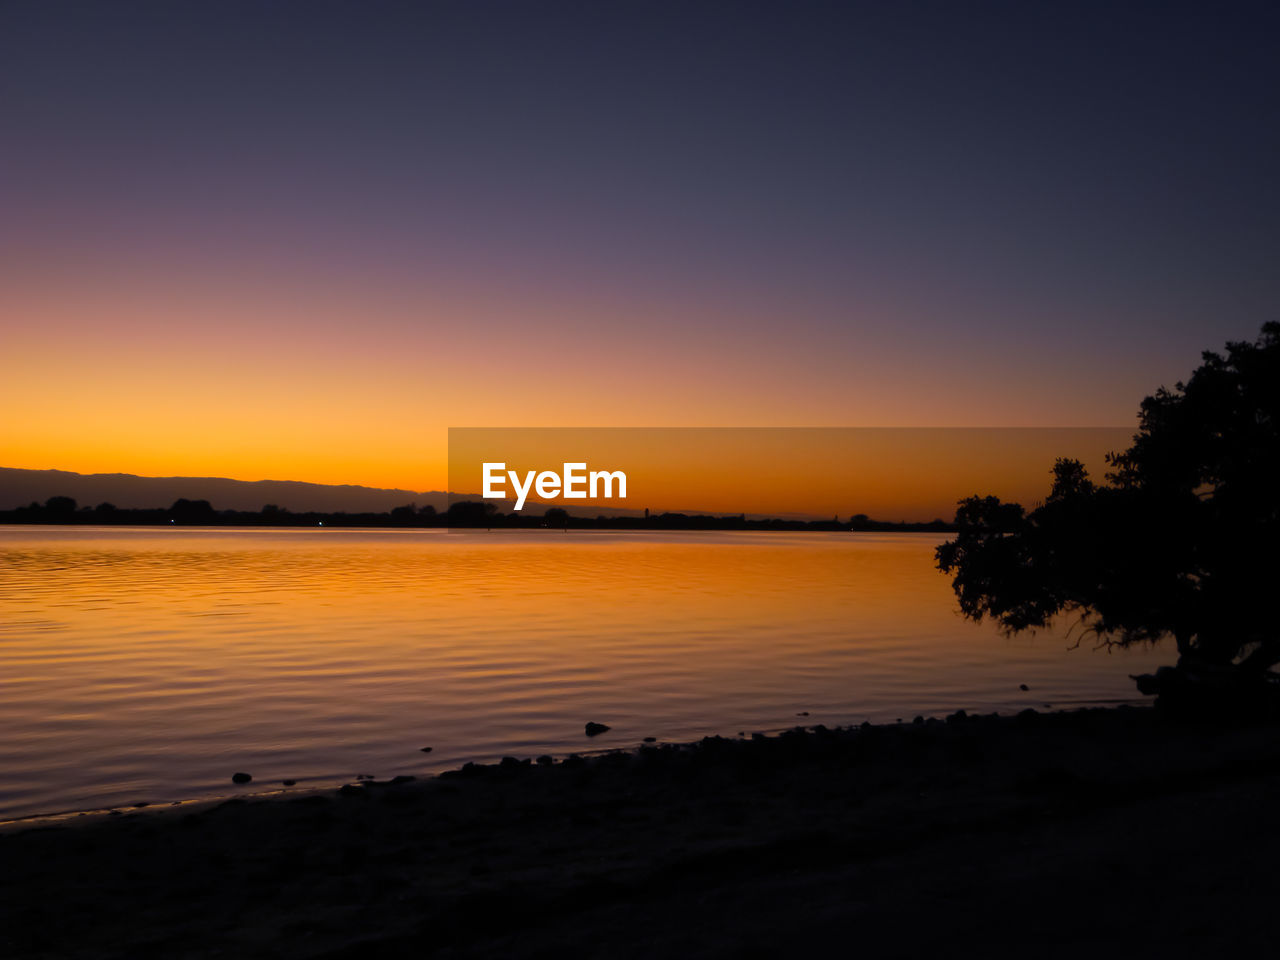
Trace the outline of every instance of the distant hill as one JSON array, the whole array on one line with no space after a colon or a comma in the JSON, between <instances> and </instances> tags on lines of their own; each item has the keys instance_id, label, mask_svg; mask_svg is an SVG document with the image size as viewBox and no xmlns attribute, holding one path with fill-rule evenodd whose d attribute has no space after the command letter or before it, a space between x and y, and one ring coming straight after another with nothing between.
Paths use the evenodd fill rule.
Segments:
<instances>
[{"instance_id":1,"label":"distant hill","mask_svg":"<svg viewBox=\"0 0 1280 960\"><path fill-rule=\"evenodd\" d=\"M56 470L33 470L0 467L0 510L12 509L55 496L73 497L80 506L93 506L106 501L120 508L141 509L167 507L179 498L209 501L216 509L257 510L270 503L297 512L384 512L405 504L430 505L441 511L447 508L447 494L439 491L420 492L349 485L329 485L295 481L244 481L225 478L187 477L144 477L126 474L85 474Z\"/></svg>"},{"instance_id":2,"label":"distant hill","mask_svg":"<svg viewBox=\"0 0 1280 960\"><path fill-rule=\"evenodd\" d=\"M0 467L0 511L11 510L60 495L73 498L79 507L93 507L105 501L121 509L165 509L179 499L207 500L217 510L259 511L269 503L297 513L383 513L412 502L420 507L429 505L442 512L448 509L450 495L443 491L418 491L278 480L247 481L207 477L146 477L127 474L86 474L57 470L38 470ZM570 512L578 516L642 517L644 508L582 506L570 506ZM789 520L827 519L804 513L783 512L771 514L744 514L746 519L779 518ZM548 505L530 499L525 506L525 514L542 516ZM511 500L494 500L494 506L503 513L514 509ZM455 499L480 499L478 492L455 495ZM687 509L674 512L696 515L708 514L705 510Z\"/></svg>"}]
</instances>

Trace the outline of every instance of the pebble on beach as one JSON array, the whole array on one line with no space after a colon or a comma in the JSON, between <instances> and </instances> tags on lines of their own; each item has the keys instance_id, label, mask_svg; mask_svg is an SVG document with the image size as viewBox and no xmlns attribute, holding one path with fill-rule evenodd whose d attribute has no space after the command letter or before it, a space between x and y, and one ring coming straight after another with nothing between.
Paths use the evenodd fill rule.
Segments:
<instances>
[{"instance_id":1,"label":"pebble on beach","mask_svg":"<svg viewBox=\"0 0 1280 960\"><path fill-rule=\"evenodd\" d=\"M251 782L253 778L250 774L243 772L235 772L231 778L233 783L238 784L245 784Z\"/></svg>"},{"instance_id":2,"label":"pebble on beach","mask_svg":"<svg viewBox=\"0 0 1280 960\"><path fill-rule=\"evenodd\" d=\"M611 729L608 725L596 722L587 722L585 725L585 732L588 737L593 737L603 733Z\"/></svg>"}]
</instances>

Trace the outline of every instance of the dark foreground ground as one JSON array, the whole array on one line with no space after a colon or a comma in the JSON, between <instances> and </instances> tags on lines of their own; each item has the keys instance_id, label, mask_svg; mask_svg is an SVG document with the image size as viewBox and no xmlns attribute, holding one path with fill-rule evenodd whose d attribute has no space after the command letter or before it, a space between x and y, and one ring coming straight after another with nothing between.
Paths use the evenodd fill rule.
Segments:
<instances>
[{"instance_id":1,"label":"dark foreground ground","mask_svg":"<svg viewBox=\"0 0 1280 960\"><path fill-rule=\"evenodd\" d=\"M294 799L233 801L194 812L162 811L0 834L0 957L645 957L902 956L1165 957L1274 955L1280 860L1280 728L1172 725L1148 710L1120 709L790 734L759 741L721 740L562 764L476 768L417 784L364 786Z\"/></svg>"}]
</instances>

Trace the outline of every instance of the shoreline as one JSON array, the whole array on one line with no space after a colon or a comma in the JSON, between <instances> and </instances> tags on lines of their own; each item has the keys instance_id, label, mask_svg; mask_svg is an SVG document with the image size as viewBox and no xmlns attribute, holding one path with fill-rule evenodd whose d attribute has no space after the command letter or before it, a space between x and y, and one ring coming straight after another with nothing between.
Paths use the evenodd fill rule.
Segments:
<instances>
[{"instance_id":1,"label":"shoreline","mask_svg":"<svg viewBox=\"0 0 1280 960\"><path fill-rule=\"evenodd\" d=\"M287 786L280 780L255 779L249 784L232 786L224 793L173 797L10 815L0 814L0 835L38 827L95 822L146 811L150 816L175 810L186 812L231 801L248 800L289 799L312 794L332 794L348 784L360 785L363 780L381 783L408 776L407 782L425 783L443 776L452 776L464 766L497 766L503 758L494 755L494 759L430 765L431 769L381 776L345 776L337 774L302 778ZM710 733L692 740L637 737L625 744L549 751L553 764L580 758L591 760L614 753L631 754L641 749L664 748L690 748L707 739L740 740L761 736L774 737L817 727L839 731L859 729L867 725L892 728L911 725L913 721L899 720L895 722L867 721L828 728L823 724L787 725L730 734ZM1130 698L1107 698L1068 702L1060 706L1045 704L1034 713L1067 713L1098 709L1140 708L1151 703L1151 698L1138 695ZM946 712L922 716L922 722L945 722ZM992 716L976 712L970 707L958 711L967 715ZM998 713L1001 718L1011 717L1016 713ZM797 720L809 714L797 714Z\"/></svg>"},{"instance_id":2,"label":"shoreline","mask_svg":"<svg viewBox=\"0 0 1280 960\"><path fill-rule=\"evenodd\" d=\"M548 763L473 764L435 777L206 801L4 829L0 834L0 952L13 957L126 955L338 957L376 949L381 955L502 956L762 956L845 941L879 956L915 956L928 949L979 957L1004 944L1119 953L1159 949L1175 956L1264 942L1265 905L1280 888L1271 871L1280 843L1265 818L1280 793L1280 726L1176 723L1147 708L1120 706L1007 717L954 714L946 720L835 729L800 727L775 735L655 745Z\"/></svg>"},{"instance_id":3,"label":"shoreline","mask_svg":"<svg viewBox=\"0 0 1280 960\"><path fill-rule=\"evenodd\" d=\"M545 519L544 515L516 516L502 515L491 522L450 522L446 519L431 522L397 521L388 515L311 513L292 514L290 519L258 519L257 514L229 511L228 516L207 520L173 520L165 509L131 512L146 515L104 519L100 517L24 518L16 510L0 511L0 527L50 527L114 529L141 528L196 530L271 530L294 529L385 530L443 530L457 532L504 532L546 530L562 533L599 531L616 532L670 532L913 533L954 534L958 529L953 523L938 518L927 521L868 520L864 522L844 522L813 518L693 514L673 513L655 515L651 518L606 516L570 516L567 522Z\"/></svg>"}]
</instances>

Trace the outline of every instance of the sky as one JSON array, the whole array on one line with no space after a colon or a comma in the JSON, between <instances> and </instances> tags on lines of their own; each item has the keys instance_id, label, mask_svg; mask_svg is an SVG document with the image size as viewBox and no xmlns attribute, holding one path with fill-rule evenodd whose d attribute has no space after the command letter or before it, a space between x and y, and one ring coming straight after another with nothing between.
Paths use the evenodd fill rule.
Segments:
<instances>
[{"instance_id":1,"label":"sky","mask_svg":"<svg viewBox=\"0 0 1280 960\"><path fill-rule=\"evenodd\" d=\"M515 509L524 490L524 516L540 516L551 504L587 518L631 511L736 514L758 517L844 518L859 513L881 520L923 522L954 517L957 500L971 495L989 496L1033 506L1048 495L1051 467L1060 456L1079 460L1095 478L1107 473L1106 454L1127 447L1132 428L966 428L764 427L706 428L609 428L451 428L448 432L448 502L489 498L502 513ZM591 475L616 472L614 477L591 483ZM571 482L574 496L565 496L564 487Z\"/></svg>"},{"instance_id":2,"label":"sky","mask_svg":"<svg viewBox=\"0 0 1280 960\"><path fill-rule=\"evenodd\" d=\"M1203 350L1254 337L1280 301L1280 9L1273 4L1084 3L310 2L7 2L0 16L0 466L303 480L431 490L444 486L447 428L486 426L1080 426L1132 424L1140 398L1189 374Z\"/></svg>"}]
</instances>

